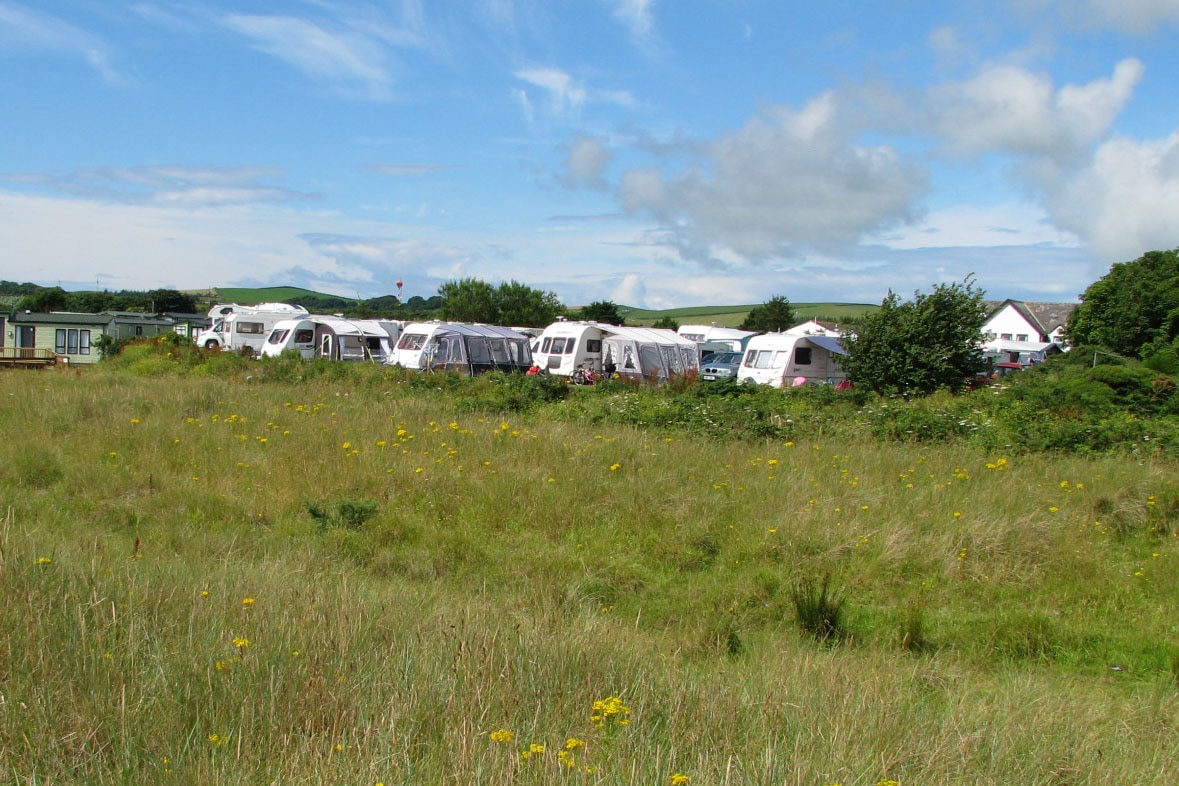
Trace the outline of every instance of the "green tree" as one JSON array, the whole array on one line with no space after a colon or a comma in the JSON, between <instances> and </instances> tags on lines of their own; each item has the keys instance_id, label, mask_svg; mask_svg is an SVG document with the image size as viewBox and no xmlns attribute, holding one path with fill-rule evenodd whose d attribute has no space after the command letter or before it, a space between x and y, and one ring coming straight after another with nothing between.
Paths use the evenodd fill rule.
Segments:
<instances>
[{"instance_id":1,"label":"green tree","mask_svg":"<svg viewBox=\"0 0 1179 786\"><path fill-rule=\"evenodd\" d=\"M1168 251L1152 251L1135 260L1113 265L1107 275L1090 285L1081 297L1082 302L1070 317L1066 330L1070 343L1103 346L1119 354L1145 358L1174 348L1179 338L1179 249Z\"/></svg>"},{"instance_id":2,"label":"green tree","mask_svg":"<svg viewBox=\"0 0 1179 786\"><path fill-rule=\"evenodd\" d=\"M619 311L618 305L610 301L595 301L582 307L579 313L579 318L588 321L592 321L619 326L624 325L624 319Z\"/></svg>"},{"instance_id":3,"label":"green tree","mask_svg":"<svg viewBox=\"0 0 1179 786\"><path fill-rule=\"evenodd\" d=\"M495 324L498 316L494 286L490 284L474 278L466 278L455 281L445 282L437 289L442 300L441 315L444 320L458 322Z\"/></svg>"},{"instance_id":4,"label":"green tree","mask_svg":"<svg viewBox=\"0 0 1179 786\"><path fill-rule=\"evenodd\" d=\"M498 311L496 324L506 326L536 327L543 328L553 323L559 315L564 314L565 309L555 293L532 288L513 280L502 284L495 290L495 298Z\"/></svg>"},{"instance_id":5,"label":"green tree","mask_svg":"<svg viewBox=\"0 0 1179 786\"><path fill-rule=\"evenodd\" d=\"M781 332L794 325L796 321L795 312L790 302L785 296L775 295L761 305L751 309L738 329L759 332Z\"/></svg>"},{"instance_id":6,"label":"green tree","mask_svg":"<svg viewBox=\"0 0 1179 786\"><path fill-rule=\"evenodd\" d=\"M848 354L841 359L841 364L853 382L881 394L924 395L943 388L958 391L987 367L980 347L982 326L988 316L983 293L968 277L964 282L936 285L930 294L916 293L913 301L901 302L895 293L890 292L876 312L865 315L857 331L844 337L842 342Z\"/></svg>"},{"instance_id":7,"label":"green tree","mask_svg":"<svg viewBox=\"0 0 1179 786\"><path fill-rule=\"evenodd\" d=\"M146 293L149 301L148 308L154 313L160 314L168 312L187 313L197 312L196 297L173 289L157 289Z\"/></svg>"},{"instance_id":8,"label":"green tree","mask_svg":"<svg viewBox=\"0 0 1179 786\"><path fill-rule=\"evenodd\" d=\"M657 328L668 329L674 331L678 331L680 325L678 321L673 318L668 316L664 316L652 323L652 327Z\"/></svg>"},{"instance_id":9,"label":"green tree","mask_svg":"<svg viewBox=\"0 0 1179 786\"><path fill-rule=\"evenodd\" d=\"M19 304L19 309L35 312L61 311L67 309L68 299L67 294L60 286L40 289L23 297Z\"/></svg>"}]
</instances>

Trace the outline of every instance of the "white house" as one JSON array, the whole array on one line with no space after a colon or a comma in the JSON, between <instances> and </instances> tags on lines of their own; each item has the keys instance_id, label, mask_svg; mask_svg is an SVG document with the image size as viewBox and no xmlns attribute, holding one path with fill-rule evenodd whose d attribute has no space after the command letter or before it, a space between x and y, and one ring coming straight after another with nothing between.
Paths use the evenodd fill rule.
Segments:
<instances>
[{"instance_id":1,"label":"white house","mask_svg":"<svg viewBox=\"0 0 1179 786\"><path fill-rule=\"evenodd\" d=\"M1036 303L1008 299L998 303L987 303L994 308L982 327L984 352L1001 362L1017 362L1024 366L1042 362L1048 354L1067 349L1064 333L1068 318L1077 305L1072 303Z\"/></svg>"}]
</instances>

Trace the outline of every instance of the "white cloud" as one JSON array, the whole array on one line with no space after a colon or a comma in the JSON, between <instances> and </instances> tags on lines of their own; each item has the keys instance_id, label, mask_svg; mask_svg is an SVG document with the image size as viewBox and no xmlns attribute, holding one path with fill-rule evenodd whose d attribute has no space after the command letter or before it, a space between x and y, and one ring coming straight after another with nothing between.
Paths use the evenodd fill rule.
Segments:
<instances>
[{"instance_id":1,"label":"white cloud","mask_svg":"<svg viewBox=\"0 0 1179 786\"><path fill-rule=\"evenodd\" d=\"M576 84L570 75L558 69L549 68L521 69L514 74L519 79L548 93L550 109L553 114L561 117L578 115L585 103L587 95L585 88Z\"/></svg>"},{"instance_id":2,"label":"white cloud","mask_svg":"<svg viewBox=\"0 0 1179 786\"><path fill-rule=\"evenodd\" d=\"M367 33L348 29L330 30L305 20L291 17L231 15L224 20L226 26L253 40L255 48L282 60L312 79L329 85L344 95L375 100L389 100L392 96L392 79L388 51L378 40Z\"/></svg>"},{"instance_id":3,"label":"white cloud","mask_svg":"<svg viewBox=\"0 0 1179 786\"><path fill-rule=\"evenodd\" d=\"M62 53L82 58L108 84L122 84L125 80L113 66L108 44L100 38L82 29L53 17L15 4L0 2L0 50L7 48Z\"/></svg>"},{"instance_id":4,"label":"white cloud","mask_svg":"<svg viewBox=\"0 0 1179 786\"><path fill-rule=\"evenodd\" d=\"M849 139L850 131L841 127L834 94L823 95L797 111L777 108L751 120L740 130L701 146L706 156L698 165L668 176L656 167L632 168L625 173L619 191L620 202L628 212L653 217L666 232L668 244L683 258L717 265L729 252L747 261L793 255L806 248L832 248L856 243L862 236L914 219L914 202L924 194L928 182L924 171L889 146L856 144Z\"/></svg>"},{"instance_id":5,"label":"white cloud","mask_svg":"<svg viewBox=\"0 0 1179 786\"><path fill-rule=\"evenodd\" d=\"M1143 73L1143 66L1137 59L1129 58L1118 63L1111 78L1096 80L1084 85L1068 85L1055 89L1049 76L1018 65L995 63L985 66L976 77L965 82L943 85L931 91L930 102L937 130L949 151L956 154L971 155L995 151L1056 157L1072 155L1105 134L1130 98Z\"/></svg>"},{"instance_id":6,"label":"white cloud","mask_svg":"<svg viewBox=\"0 0 1179 786\"><path fill-rule=\"evenodd\" d=\"M605 0L613 9L613 15L628 31L632 40L640 49L650 51L655 47L655 26L653 12L654 0Z\"/></svg>"},{"instance_id":7,"label":"white cloud","mask_svg":"<svg viewBox=\"0 0 1179 786\"><path fill-rule=\"evenodd\" d=\"M1179 0L1017 0L1017 4L1034 9L1039 9L1046 6L1076 26L1093 29L1108 29L1131 34L1149 34L1162 26L1179 24Z\"/></svg>"},{"instance_id":8,"label":"white cloud","mask_svg":"<svg viewBox=\"0 0 1179 786\"><path fill-rule=\"evenodd\" d=\"M0 180L28 186L37 186L58 193L91 198L111 203L176 205L194 208L223 205L285 201L312 197L269 183L283 174L278 169L251 166L206 168L171 165L133 168L107 168L78 171L61 176L21 173L0 175Z\"/></svg>"},{"instance_id":9,"label":"white cloud","mask_svg":"<svg viewBox=\"0 0 1179 786\"><path fill-rule=\"evenodd\" d=\"M580 133L569 146L564 181L571 186L587 186L597 188L603 188L607 185L603 176L605 169L613 159L613 155L599 140Z\"/></svg>"},{"instance_id":10,"label":"white cloud","mask_svg":"<svg viewBox=\"0 0 1179 786\"><path fill-rule=\"evenodd\" d=\"M1096 253L1108 261L1123 261L1136 258L1146 251L1168 249L1179 245L1179 130L1165 139L1142 142L1123 137L1113 139L1100 146L1089 166L1056 186L1047 195L1046 203L1051 217L1057 224L1086 238Z\"/></svg>"}]
</instances>

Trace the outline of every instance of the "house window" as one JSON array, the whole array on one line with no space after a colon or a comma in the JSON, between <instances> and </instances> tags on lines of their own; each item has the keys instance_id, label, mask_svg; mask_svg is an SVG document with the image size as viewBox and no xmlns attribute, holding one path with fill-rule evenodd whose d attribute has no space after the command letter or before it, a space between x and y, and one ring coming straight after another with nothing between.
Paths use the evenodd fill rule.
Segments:
<instances>
[{"instance_id":1,"label":"house window","mask_svg":"<svg viewBox=\"0 0 1179 786\"><path fill-rule=\"evenodd\" d=\"M1016 334L1016 340L1022 342L1028 342L1028 334Z\"/></svg>"},{"instance_id":2,"label":"house window","mask_svg":"<svg viewBox=\"0 0 1179 786\"><path fill-rule=\"evenodd\" d=\"M1003 340L1012 340L1012 334L1010 333L1004 333L999 336Z\"/></svg>"},{"instance_id":3,"label":"house window","mask_svg":"<svg viewBox=\"0 0 1179 786\"><path fill-rule=\"evenodd\" d=\"M794 363L797 365L810 365L812 362L812 347L796 347L795 352Z\"/></svg>"},{"instance_id":4,"label":"house window","mask_svg":"<svg viewBox=\"0 0 1179 786\"><path fill-rule=\"evenodd\" d=\"M55 329L55 350L57 354L80 355L90 355L90 331L75 329Z\"/></svg>"}]
</instances>

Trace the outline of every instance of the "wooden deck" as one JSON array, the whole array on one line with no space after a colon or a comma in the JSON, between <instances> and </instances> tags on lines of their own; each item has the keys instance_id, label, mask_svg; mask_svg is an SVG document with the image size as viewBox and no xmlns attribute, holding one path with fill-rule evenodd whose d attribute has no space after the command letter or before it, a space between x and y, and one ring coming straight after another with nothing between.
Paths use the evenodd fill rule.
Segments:
<instances>
[{"instance_id":1,"label":"wooden deck","mask_svg":"<svg viewBox=\"0 0 1179 786\"><path fill-rule=\"evenodd\" d=\"M18 347L0 347L0 367L41 367L55 365L57 361L57 356L53 351L45 349Z\"/></svg>"}]
</instances>

